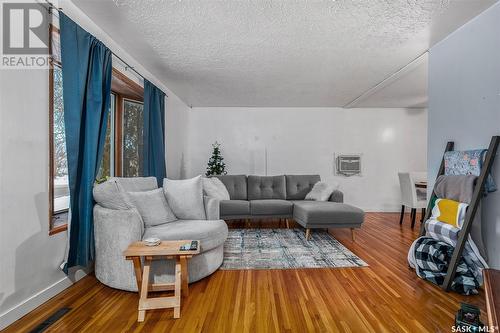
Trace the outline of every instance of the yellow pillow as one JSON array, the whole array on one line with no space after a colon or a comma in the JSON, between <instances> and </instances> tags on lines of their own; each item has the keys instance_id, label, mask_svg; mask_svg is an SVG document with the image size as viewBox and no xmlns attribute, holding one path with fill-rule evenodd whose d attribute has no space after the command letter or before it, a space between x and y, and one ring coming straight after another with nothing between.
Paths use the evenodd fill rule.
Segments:
<instances>
[{"instance_id":1,"label":"yellow pillow","mask_svg":"<svg viewBox=\"0 0 500 333\"><path fill-rule=\"evenodd\" d=\"M449 224L459 228L462 226L465 215L465 212L468 205L467 204L448 199L437 199L434 207L432 211L432 217L437 220L441 222Z\"/></svg>"}]
</instances>

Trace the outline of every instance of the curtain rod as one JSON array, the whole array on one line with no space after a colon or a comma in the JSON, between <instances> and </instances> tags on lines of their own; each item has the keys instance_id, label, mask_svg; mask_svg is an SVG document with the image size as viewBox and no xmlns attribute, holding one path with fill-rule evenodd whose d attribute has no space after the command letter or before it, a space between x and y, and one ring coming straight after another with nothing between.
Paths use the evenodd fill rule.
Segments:
<instances>
[{"instance_id":1,"label":"curtain rod","mask_svg":"<svg viewBox=\"0 0 500 333\"><path fill-rule=\"evenodd\" d=\"M126 61L110 49L111 54L114 56L119 60L125 65L125 70L131 69L131 70L144 80L147 80L144 76L137 71L134 67L129 65ZM64 10L60 7L56 7L54 4L47 0L44 0L45 2L49 7L47 9L50 15L54 9L58 12L62 12ZM164 92L166 97L168 97L168 94ZM45 3L43 3L38 2L43 5ZM59 18L59 16L56 17Z\"/></svg>"}]
</instances>

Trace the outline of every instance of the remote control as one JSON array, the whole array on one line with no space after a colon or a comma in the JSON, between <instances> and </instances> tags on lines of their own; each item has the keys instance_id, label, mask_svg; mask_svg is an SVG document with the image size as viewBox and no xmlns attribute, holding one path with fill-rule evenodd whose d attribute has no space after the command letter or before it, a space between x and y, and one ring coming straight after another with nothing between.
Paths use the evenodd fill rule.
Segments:
<instances>
[{"instance_id":1,"label":"remote control","mask_svg":"<svg viewBox=\"0 0 500 333\"><path fill-rule=\"evenodd\" d=\"M197 250L198 244L198 242L197 241L193 241L190 243L186 243L180 246L180 250L183 251Z\"/></svg>"},{"instance_id":2,"label":"remote control","mask_svg":"<svg viewBox=\"0 0 500 333\"><path fill-rule=\"evenodd\" d=\"M190 245L191 247L190 243L186 243L180 246L180 248L181 251L189 251L190 249Z\"/></svg>"}]
</instances>

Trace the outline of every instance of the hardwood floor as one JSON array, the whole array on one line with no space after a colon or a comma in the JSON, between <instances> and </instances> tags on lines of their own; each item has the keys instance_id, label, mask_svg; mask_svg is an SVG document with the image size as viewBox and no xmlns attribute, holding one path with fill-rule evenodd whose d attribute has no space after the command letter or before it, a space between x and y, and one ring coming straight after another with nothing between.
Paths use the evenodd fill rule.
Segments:
<instances>
[{"instance_id":1,"label":"hardwood floor","mask_svg":"<svg viewBox=\"0 0 500 333\"><path fill-rule=\"evenodd\" d=\"M124 292L104 286L92 276L86 277L6 329L5 332L28 332L62 306L71 307L71 311L49 328L51 332L241 332L414 332L450 332L459 303L463 301L479 306L484 314L485 306L483 290L480 295L467 297L444 292L439 288L418 278L407 264L406 257L408 248L412 240L417 237L419 223L412 232L407 216L401 228L399 224L399 213L369 213L361 230L356 232L356 242L352 241L349 229L331 231L337 239L368 263L370 267L358 268L276 270L218 271L208 278L190 285L190 296L182 300L181 319L172 319L173 309L147 311L144 323L137 323L137 293Z\"/></svg>"}]
</instances>

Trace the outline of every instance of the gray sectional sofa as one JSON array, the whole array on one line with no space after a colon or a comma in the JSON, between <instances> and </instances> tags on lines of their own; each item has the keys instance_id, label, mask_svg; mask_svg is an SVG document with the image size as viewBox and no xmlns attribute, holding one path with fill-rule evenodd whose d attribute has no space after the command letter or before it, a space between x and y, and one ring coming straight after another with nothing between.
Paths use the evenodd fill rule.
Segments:
<instances>
[{"instance_id":1,"label":"gray sectional sofa","mask_svg":"<svg viewBox=\"0 0 500 333\"><path fill-rule=\"evenodd\" d=\"M196 239L200 241L200 253L188 261L189 282L197 281L211 274L219 268L223 261L223 246L228 234L228 229L224 220L235 219L292 218L304 227L307 239L312 228L359 228L363 222L364 213L361 209L342 203L344 197L340 191L334 191L328 202L308 201L304 200L305 196L320 179L319 175L289 175L265 177L259 176L233 175L229 176L217 176L225 185L230 195L230 200L221 201L205 196L204 201L206 220L181 220L153 226L146 226L138 212L129 201L126 192L150 191L158 188L156 177L112 178L105 182L94 187L94 198L96 202L94 209L95 273L98 280L111 287L136 292L137 287L132 263L124 259L123 252L132 242L151 237L157 237L163 240ZM174 264L172 260L157 260L152 263L150 280L154 283L172 282L174 278Z\"/></svg>"},{"instance_id":2,"label":"gray sectional sofa","mask_svg":"<svg viewBox=\"0 0 500 333\"><path fill-rule=\"evenodd\" d=\"M310 234L310 229L321 228L349 228L353 231L361 226L364 220L364 212L359 208L343 203L343 193L337 190L333 192L328 201L324 202L304 200L306 196L317 182L321 180L319 175L287 175L271 176L222 175L213 177L219 178L225 185L230 195L230 200L220 200L220 217L225 220L238 219L257 219L276 218L293 219L306 229L307 239Z\"/></svg>"}]
</instances>

